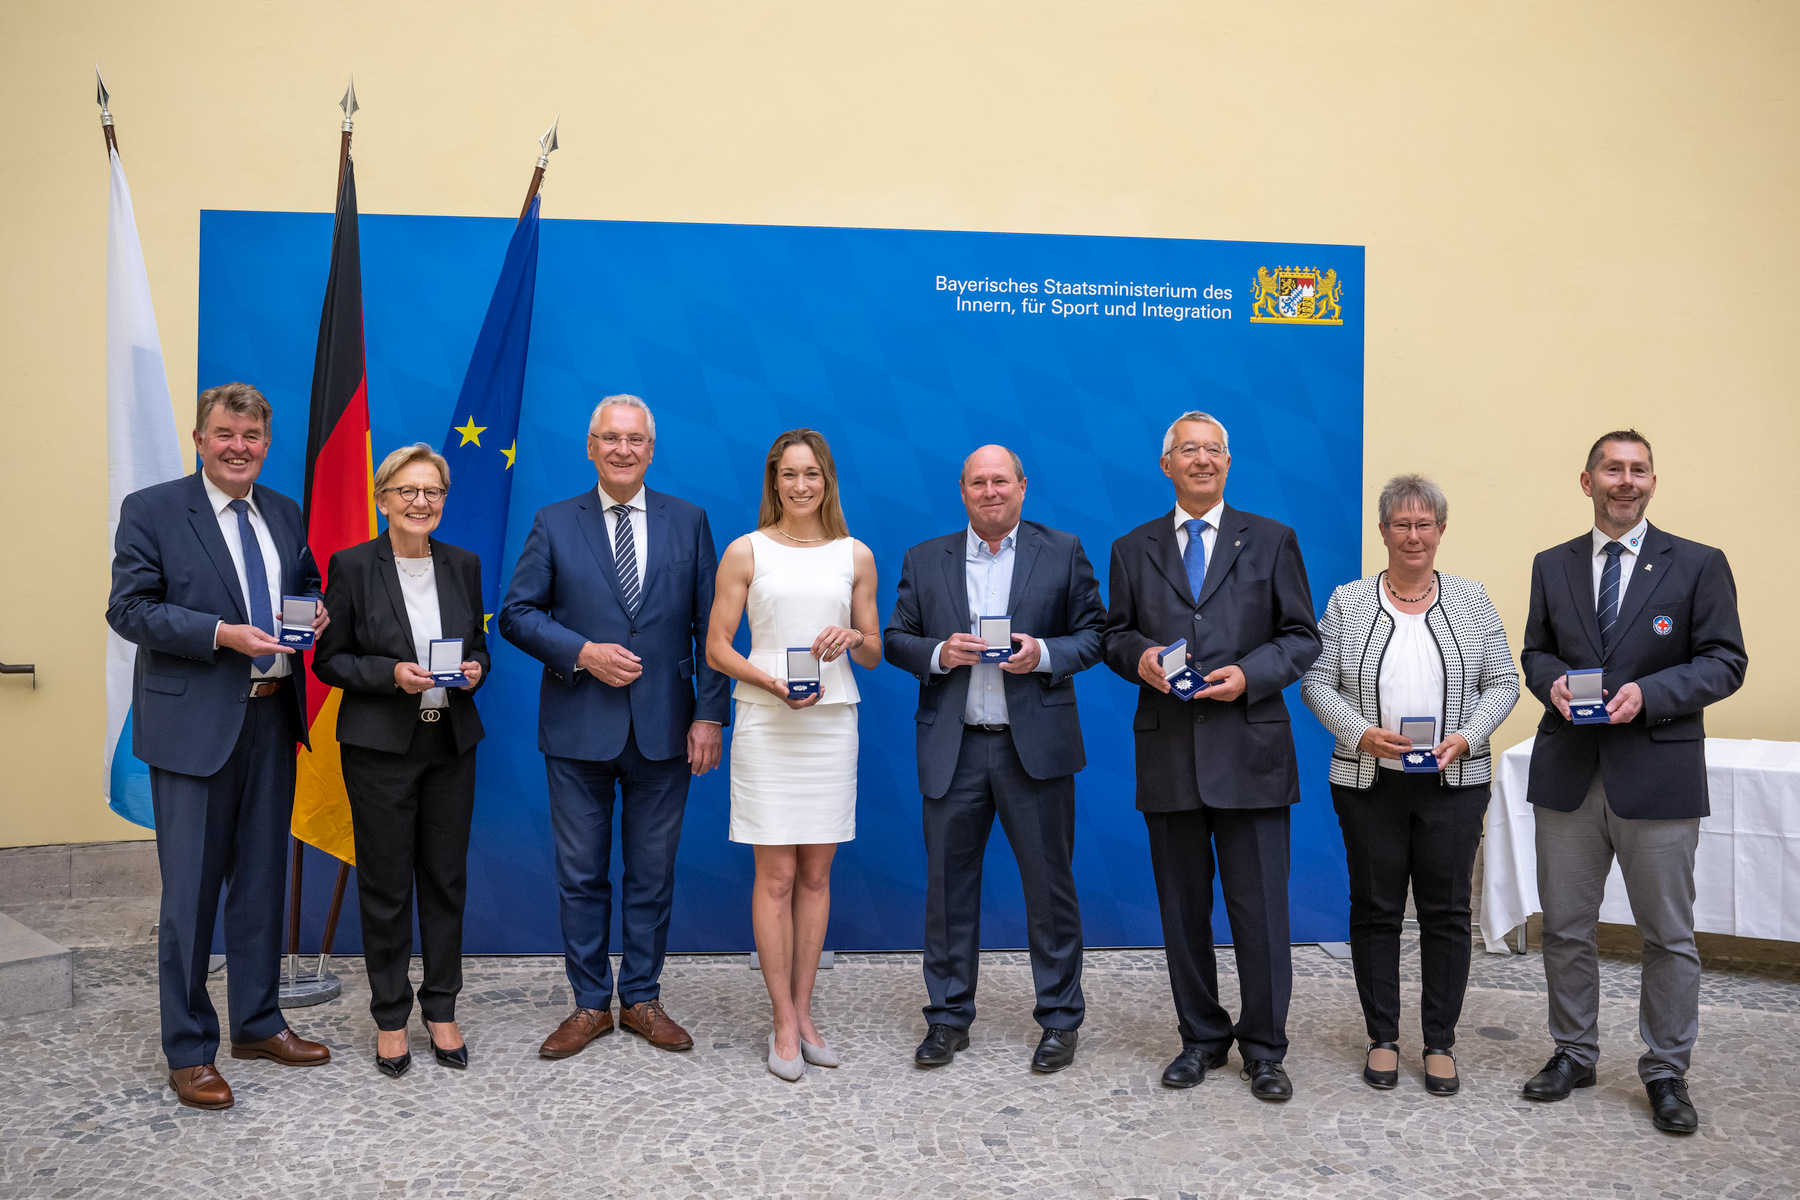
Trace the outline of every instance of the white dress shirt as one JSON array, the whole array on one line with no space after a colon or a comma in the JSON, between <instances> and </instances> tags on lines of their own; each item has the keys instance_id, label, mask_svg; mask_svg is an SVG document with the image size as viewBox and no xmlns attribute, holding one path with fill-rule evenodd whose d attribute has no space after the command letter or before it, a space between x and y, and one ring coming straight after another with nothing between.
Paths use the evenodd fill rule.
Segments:
<instances>
[{"instance_id":1,"label":"white dress shirt","mask_svg":"<svg viewBox=\"0 0 1800 1200\"><path fill-rule=\"evenodd\" d=\"M641 485L636 494L628 503L638 580L641 596L644 583L647 557L647 522L646 489ZM597 486L597 495L602 506L610 546L616 546L618 515L611 510L619 502L606 493L604 489Z\"/></svg>"},{"instance_id":2,"label":"white dress shirt","mask_svg":"<svg viewBox=\"0 0 1800 1200\"><path fill-rule=\"evenodd\" d=\"M1646 517L1623 537L1616 539L1624 549L1620 557L1619 593L1617 602L1622 611L1626 591L1636 566L1648 525ZM1596 612L1598 608L1603 573L1606 562L1604 547L1615 539L1604 533L1596 526L1591 531L1593 551L1592 575Z\"/></svg>"},{"instance_id":3,"label":"white dress shirt","mask_svg":"<svg viewBox=\"0 0 1800 1200\"><path fill-rule=\"evenodd\" d=\"M965 586L969 602L970 634L979 634L979 617L1008 615L1018 528L1017 524L1002 539L997 553L970 526L966 533L965 564ZM1002 671L999 663L977 663L971 667L971 678L964 711L964 723L974 725L1010 725ZM940 658L945 642L935 646L929 666L933 674L946 674ZM1039 637L1040 659L1035 671L1050 673L1050 651ZM1037 638L1030 630L1019 631Z\"/></svg>"},{"instance_id":4,"label":"white dress shirt","mask_svg":"<svg viewBox=\"0 0 1800 1200\"><path fill-rule=\"evenodd\" d=\"M201 477L209 502L213 507L223 536L234 565L246 608L245 623L249 623L249 595L243 548L239 533L238 515L230 506L233 498L218 488L202 469ZM269 591L270 612L278 626L282 610L281 597L282 564L273 537L261 514L254 486L247 497L249 522L258 540ZM253 661L251 675L252 680L279 678L291 674L291 655L277 653L267 671L257 670ZM218 648L218 630L225 623L222 619L215 628L214 649ZM276 629L264 630L272 636L279 636Z\"/></svg>"},{"instance_id":5,"label":"white dress shirt","mask_svg":"<svg viewBox=\"0 0 1800 1200\"><path fill-rule=\"evenodd\" d=\"M413 640L417 664L429 672L429 643L443 636L433 557L405 558L396 555L395 561ZM448 706L447 689L433 687L419 694L421 708L443 708Z\"/></svg>"},{"instance_id":6,"label":"white dress shirt","mask_svg":"<svg viewBox=\"0 0 1800 1200\"><path fill-rule=\"evenodd\" d=\"M1222 500L1204 514L1198 514L1198 518L1206 522L1207 526L1201 533L1202 542L1205 552L1205 560L1210 568L1224 506ZM1195 519L1196 514L1190 514L1178 503L1172 517L1176 533L1178 556L1184 559L1188 541L1188 535L1185 525L1188 520Z\"/></svg>"}]
</instances>

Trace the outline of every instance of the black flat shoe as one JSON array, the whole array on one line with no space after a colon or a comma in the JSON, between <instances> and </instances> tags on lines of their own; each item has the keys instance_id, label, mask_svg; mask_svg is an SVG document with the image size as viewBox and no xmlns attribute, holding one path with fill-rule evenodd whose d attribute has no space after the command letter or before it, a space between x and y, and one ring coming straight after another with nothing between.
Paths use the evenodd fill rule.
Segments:
<instances>
[{"instance_id":1,"label":"black flat shoe","mask_svg":"<svg viewBox=\"0 0 1800 1200\"><path fill-rule=\"evenodd\" d=\"M950 1063L958 1051L967 1049L969 1042L967 1031L947 1024L931 1024L927 1036L915 1051L915 1064L926 1067L938 1066Z\"/></svg>"},{"instance_id":2,"label":"black flat shoe","mask_svg":"<svg viewBox=\"0 0 1800 1200\"><path fill-rule=\"evenodd\" d=\"M434 1056L439 1064L458 1069L467 1069L469 1060L466 1044L454 1049L444 1049L437 1046L434 1039L429 1039Z\"/></svg>"},{"instance_id":3,"label":"black flat shoe","mask_svg":"<svg viewBox=\"0 0 1800 1200\"><path fill-rule=\"evenodd\" d=\"M1431 1094L1443 1096L1456 1094L1460 1087L1460 1076L1454 1073L1448 1077L1432 1075L1427 1067L1424 1077L1424 1088ZM1455 1056L1451 1050L1427 1048L1422 1052L1426 1062L1433 1056L1449 1057L1455 1063Z\"/></svg>"},{"instance_id":4,"label":"black flat shoe","mask_svg":"<svg viewBox=\"0 0 1800 1200\"><path fill-rule=\"evenodd\" d=\"M1075 1056L1078 1039L1077 1030L1058 1030L1045 1028L1030 1062L1031 1070L1038 1073L1055 1073L1071 1065Z\"/></svg>"},{"instance_id":5,"label":"black flat shoe","mask_svg":"<svg viewBox=\"0 0 1800 1200\"><path fill-rule=\"evenodd\" d=\"M1227 1064L1228 1056L1226 1052L1210 1054L1199 1048L1186 1048L1165 1069L1161 1077L1161 1083L1165 1086L1178 1089L1192 1088L1203 1082L1209 1070L1218 1070Z\"/></svg>"},{"instance_id":6,"label":"black flat shoe","mask_svg":"<svg viewBox=\"0 0 1800 1200\"><path fill-rule=\"evenodd\" d=\"M413 1061L409 1050L400 1056L391 1058L381 1056L378 1052L375 1058L376 1064L380 1072L392 1078L398 1078L407 1072Z\"/></svg>"},{"instance_id":7,"label":"black flat shoe","mask_svg":"<svg viewBox=\"0 0 1800 1200\"><path fill-rule=\"evenodd\" d=\"M1382 1090L1391 1090L1397 1086L1399 1072L1397 1066L1393 1069L1384 1071L1372 1068L1369 1064L1369 1058L1376 1049L1394 1051L1397 1059L1398 1045L1391 1041L1375 1042L1371 1041L1366 1052L1362 1077L1370 1087Z\"/></svg>"},{"instance_id":8,"label":"black flat shoe","mask_svg":"<svg viewBox=\"0 0 1800 1200\"><path fill-rule=\"evenodd\" d=\"M1677 1077L1665 1077L1649 1081L1645 1086L1650 1103L1653 1123L1657 1129L1672 1133L1691 1134L1699 1128L1698 1115L1690 1100L1685 1081Z\"/></svg>"},{"instance_id":9,"label":"black flat shoe","mask_svg":"<svg viewBox=\"0 0 1800 1200\"><path fill-rule=\"evenodd\" d=\"M1578 1065L1566 1051L1558 1050L1546 1063L1543 1069L1522 1087L1523 1097L1536 1101L1551 1102L1564 1100L1574 1088L1593 1087L1596 1079L1594 1067Z\"/></svg>"},{"instance_id":10,"label":"black flat shoe","mask_svg":"<svg viewBox=\"0 0 1800 1200\"><path fill-rule=\"evenodd\" d=\"M1245 1062L1244 1067L1240 1074L1241 1078L1250 1081L1252 1094L1258 1099L1276 1102L1284 1102L1293 1096L1293 1087L1281 1063L1274 1060L1250 1060Z\"/></svg>"}]
</instances>

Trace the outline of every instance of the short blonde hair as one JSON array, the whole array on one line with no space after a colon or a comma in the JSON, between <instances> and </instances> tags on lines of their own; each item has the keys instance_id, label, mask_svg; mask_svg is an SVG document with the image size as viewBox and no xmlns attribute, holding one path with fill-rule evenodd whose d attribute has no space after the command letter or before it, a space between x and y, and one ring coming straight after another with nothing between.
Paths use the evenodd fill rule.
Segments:
<instances>
[{"instance_id":1,"label":"short blonde hair","mask_svg":"<svg viewBox=\"0 0 1800 1200\"><path fill-rule=\"evenodd\" d=\"M373 491L378 494L386 488L395 474L404 467L414 462L428 462L436 468L446 492L450 486L450 473L447 461L427 443L419 442L395 450L386 457L374 474Z\"/></svg>"},{"instance_id":2,"label":"short blonde hair","mask_svg":"<svg viewBox=\"0 0 1800 1200\"><path fill-rule=\"evenodd\" d=\"M777 484L781 459L787 449L799 445L810 449L820 469L823 485L818 513L826 535L834 540L850 536L840 503L835 463L828 444L823 435L808 427L785 432L777 437L766 457L764 482L758 522L758 529L779 527L784 512Z\"/></svg>"}]
</instances>

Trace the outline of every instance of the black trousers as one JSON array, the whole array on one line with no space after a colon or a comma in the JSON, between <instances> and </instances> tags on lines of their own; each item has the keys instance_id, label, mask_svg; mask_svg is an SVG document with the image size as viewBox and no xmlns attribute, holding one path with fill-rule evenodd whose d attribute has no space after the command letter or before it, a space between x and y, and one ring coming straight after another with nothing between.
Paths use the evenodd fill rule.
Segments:
<instances>
[{"instance_id":1,"label":"black trousers","mask_svg":"<svg viewBox=\"0 0 1800 1200\"><path fill-rule=\"evenodd\" d=\"M289 696L280 691L273 696L249 700L236 746L218 772L203 778L151 767L150 775L162 885L158 937L159 990L163 1052L171 1070L213 1063L219 1042L219 1021L206 984L215 920L223 887L225 947L231 964L226 979L232 1042L258 1042L288 1028L278 1001L286 849L294 795L296 726Z\"/></svg>"},{"instance_id":2,"label":"black trousers","mask_svg":"<svg viewBox=\"0 0 1800 1200\"><path fill-rule=\"evenodd\" d=\"M1229 809L1205 807L1173 812L1145 812L1173 995L1184 1047L1222 1054L1236 1041L1243 1059L1283 1060L1289 1043L1284 1028L1293 990L1288 898L1289 808ZM1235 1025L1219 1002L1212 920L1215 868L1222 886L1239 976L1241 1013Z\"/></svg>"},{"instance_id":3,"label":"black trousers","mask_svg":"<svg viewBox=\"0 0 1800 1200\"><path fill-rule=\"evenodd\" d=\"M928 858L924 959L928 1004L924 1010L926 1021L966 1029L973 1023L979 963L981 887L985 851L996 814L1017 860L1024 894L1031 965L1036 995L1034 1018L1045 1029L1072 1030L1080 1027L1086 1010L1081 984L1083 940L1078 898L1072 872L1075 804L1073 776L1034 780L1021 765L1010 734L965 729L952 784L943 797L923 799L923 825Z\"/></svg>"},{"instance_id":4,"label":"black trousers","mask_svg":"<svg viewBox=\"0 0 1800 1200\"><path fill-rule=\"evenodd\" d=\"M455 1019L455 999L462 985L461 959L467 856L475 787L475 747L458 755L449 720L419 722L407 753L396 754L348 745L340 746L357 856L356 869L364 954L371 992L370 1011L380 1031L404 1030L412 1012L414 992L409 978L415 887L424 975L417 999L424 1020L446 1023Z\"/></svg>"},{"instance_id":5,"label":"black trousers","mask_svg":"<svg viewBox=\"0 0 1800 1200\"><path fill-rule=\"evenodd\" d=\"M1366 792L1333 784L1331 789L1344 839L1349 870L1350 941L1354 971L1370 1040L1398 1041L1400 1016L1399 963L1404 911L1410 883L1419 922L1422 969L1421 1025L1425 1048L1452 1049L1465 995L1470 967L1472 871L1491 789L1486 785L1457 788L1442 787L1439 775L1377 768L1375 784Z\"/></svg>"}]
</instances>

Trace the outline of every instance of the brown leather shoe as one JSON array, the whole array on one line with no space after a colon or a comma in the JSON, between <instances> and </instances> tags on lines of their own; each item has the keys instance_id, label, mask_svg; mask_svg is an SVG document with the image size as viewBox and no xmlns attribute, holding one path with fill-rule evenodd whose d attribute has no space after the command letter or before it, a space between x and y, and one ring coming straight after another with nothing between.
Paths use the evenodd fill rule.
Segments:
<instances>
[{"instance_id":1,"label":"brown leather shoe","mask_svg":"<svg viewBox=\"0 0 1800 1200\"><path fill-rule=\"evenodd\" d=\"M179 1101L184 1106L208 1110L223 1110L233 1106L234 1098L230 1088L212 1063L188 1068L172 1069L169 1074L170 1087L177 1092Z\"/></svg>"},{"instance_id":2,"label":"brown leather shoe","mask_svg":"<svg viewBox=\"0 0 1800 1200\"><path fill-rule=\"evenodd\" d=\"M268 1059L290 1066L311 1066L324 1064L330 1060L330 1050L326 1045L301 1039L289 1029L283 1029L279 1034L253 1043L232 1043L230 1056L235 1059Z\"/></svg>"},{"instance_id":3,"label":"brown leather shoe","mask_svg":"<svg viewBox=\"0 0 1800 1200\"><path fill-rule=\"evenodd\" d=\"M542 1044L539 1051L540 1057L548 1059L562 1059L579 1053L589 1042L614 1030L614 1022L610 1008L601 1010L576 1008Z\"/></svg>"},{"instance_id":4,"label":"brown leather shoe","mask_svg":"<svg viewBox=\"0 0 1800 1200\"><path fill-rule=\"evenodd\" d=\"M666 1013L659 998L620 1008L620 1023L623 1028L644 1037L649 1043L657 1048L674 1051L690 1050L694 1044L690 1035Z\"/></svg>"}]
</instances>

